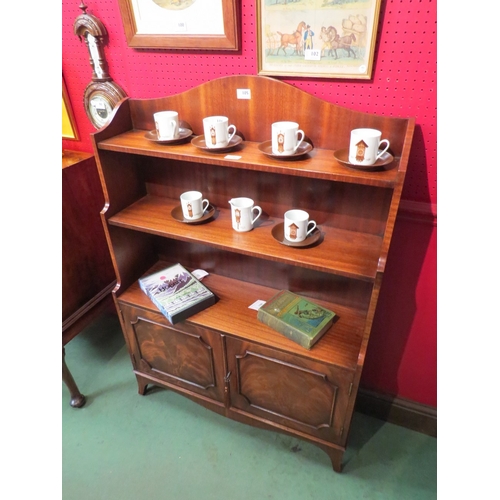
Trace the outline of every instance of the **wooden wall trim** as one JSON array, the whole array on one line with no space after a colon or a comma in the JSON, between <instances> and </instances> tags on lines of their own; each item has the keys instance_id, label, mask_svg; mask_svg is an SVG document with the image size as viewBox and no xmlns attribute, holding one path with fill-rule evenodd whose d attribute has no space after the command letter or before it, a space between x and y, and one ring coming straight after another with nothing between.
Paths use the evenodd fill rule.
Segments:
<instances>
[{"instance_id":1,"label":"wooden wall trim","mask_svg":"<svg viewBox=\"0 0 500 500\"><path fill-rule=\"evenodd\" d=\"M114 281L109 284L77 310L72 315L62 322L62 329L63 333L77 321L86 314L92 309L100 302L104 300L109 295L110 295L116 283L116 280L112 280Z\"/></svg>"},{"instance_id":2,"label":"wooden wall trim","mask_svg":"<svg viewBox=\"0 0 500 500\"><path fill-rule=\"evenodd\" d=\"M113 313L116 313L113 300L111 293L117 281L115 280L63 322L62 329L62 342L64 346L86 327L91 322L106 310L108 310Z\"/></svg>"},{"instance_id":3,"label":"wooden wall trim","mask_svg":"<svg viewBox=\"0 0 500 500\"><path fill-rule=\"evenodd\" d=\"M424 223L437 226L437 204L426 202L420 202L402 199L400 203L398 214L398 218L420 223Z\"/></svg>"},{"instance_id":4,"label":"wooden wall trim","mask_svg":"<svg viewBox=\"0 0 500 500\"><path fill-rule=\"evenodd\" d=\"M434 437L437 437L437 409L429 406L400 398L377 393L360 387L356 401L355 410L361 413Z\"/></svg>"}]
</instances>

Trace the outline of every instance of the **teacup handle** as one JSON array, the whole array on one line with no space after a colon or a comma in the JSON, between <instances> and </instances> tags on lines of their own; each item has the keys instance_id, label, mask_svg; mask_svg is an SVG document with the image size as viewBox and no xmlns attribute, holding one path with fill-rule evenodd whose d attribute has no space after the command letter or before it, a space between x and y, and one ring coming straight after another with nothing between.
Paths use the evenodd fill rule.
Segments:
<instances>
[{"instance_id":1,"label":"teacup handle","mask_svg":"<svg viewBox=\"0 0 500 500\"><path fill-rule=\"evenodd\" d=\"M209 203L208 199L203 199L202 202L202 211L203 213L208 209Z\"/></svg>"},{"instance_id":2,"label":"teacup handle","mask_svg":"<svg viewBox=\"0 0 500 500\"><path fill-rule=\"evenodd\" d=\"M313 233L312 232L317 226L316 222L314 220L310 220L308 223L306 235L306 238L309 234Z\"/></svg>"},{"instance_id":3,"label":"teacup handle","mask_svg":"<svg viewBox=\"0 0 500 500\"><path fill-rule=\"evenodd\" d=\"M303 141L305 137L305 136L304 132L300 129L296 132L297 139L297 143L294 149L294 153L295 152ZM299 134L301 136L300 141L298 138Z\"/></svg>"},{"instance_id":4,"label":"teacup handle","mask_svg":"<svg viewBox=\"0 0 500 500\"><path fill-rule=\"evenodd\" d=\"M169 123L169 128L171 129L171 133L175 135L176 127L176 123L174 120L170 120ZM160 137L160 129L157 122L155 122L156 129L158 137Z\"/></svg>"},{"instance_id":5,"label":"teacup handle","mask_svg":"<svg viewBox=\"0 0 500 500\"><path fill-rule=\"evenodd\" d=\"M258 212L256 216L254 217L252 221L252 226L256 220L261 216L262 212L262 211L261 207L257 206L255 206L252 208L252 212L256 211Z\"/></svg>"},{"instance_id":6,"label":"teacup handle","mask_svg":"<svg viewBox=\"0 0 500 500\"><path fill-rule=\"evenodd\" d=\"M390 144L389 140L385 139L384 139L380 141L379 146L379 152L376 157L377 160L389 149L390 145ZM386 143L386 148L381 151L380 152L380 148L383 143Z\"/></svg>"},{"instance_id":7,"label":"teacup handle","mask_svg":"<svg viewBox=\"0 0 500 500\"><path fill-rule=\"evenodd\" d=\"M236 132L236 126L234 125L229 125L228 128L228 134L229 136L228 141L229 143L234 136ZM233 132L231 134L230 131L232 128Z\"/></svg>"}]
</instances>

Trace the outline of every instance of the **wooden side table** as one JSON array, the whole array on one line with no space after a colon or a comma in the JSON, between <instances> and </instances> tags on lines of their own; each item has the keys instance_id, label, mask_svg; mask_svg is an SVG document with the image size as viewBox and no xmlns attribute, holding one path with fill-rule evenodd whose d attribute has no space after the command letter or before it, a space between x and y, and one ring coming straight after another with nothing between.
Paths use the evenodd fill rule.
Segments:
<instances>
[{"instance_id":1,"label":"wooden side table","mask_svg":"<svg viewBox=\"0 0 500 500\"><path fill-rule=\"evenodd\" d=\"M115 286L116 280L100 216L100 212L105 204L94 155L93 154L64 150L62 160L62 307L62 377L71 394L70 405L77 408L85 405L85 396L81 394L66 364L64 346L106 309L114 310L111 292Z\"/></svg>"}]
</instances>

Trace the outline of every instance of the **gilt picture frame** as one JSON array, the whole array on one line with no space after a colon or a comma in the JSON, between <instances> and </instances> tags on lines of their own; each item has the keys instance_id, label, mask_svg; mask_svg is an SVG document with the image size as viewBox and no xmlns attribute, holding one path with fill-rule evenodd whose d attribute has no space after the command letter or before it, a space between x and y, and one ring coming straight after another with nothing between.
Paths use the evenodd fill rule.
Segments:
<instances>
[{"instance_id":1,"label":"gilt picture frame","mask_svg":"<svg viewBox=\"0 0 500 500\"><path fill-rule=\"evenodd\" d=\"M358 79L370 79L372 74L381 0L257 0L257 17L258 71L259 75L303 77Z\"/></svg>"},{"instance_id":2,"label":"gilt picture frame","mask_svg":"<svg viewBox=\"0 0 500 500\"><path fill-rule=\"evenodd\" d=\"M65 82L64 77L62 77L62 139L72 140L79 141L79 136L78 131L76 126L76 122Z\"/></svg>"},{"instance_id":3,"label":"gilt picture frame","mask_svg":"<svg viewBox=\"0 0 500 500\"><path fill-rule=\"evenodd\" d=\"M238 5L237 0L118 0L128 46L139 49L180 49L203 50L226 50L230 51L239 49L239 34Z\"/></svg>"}]
</instances>

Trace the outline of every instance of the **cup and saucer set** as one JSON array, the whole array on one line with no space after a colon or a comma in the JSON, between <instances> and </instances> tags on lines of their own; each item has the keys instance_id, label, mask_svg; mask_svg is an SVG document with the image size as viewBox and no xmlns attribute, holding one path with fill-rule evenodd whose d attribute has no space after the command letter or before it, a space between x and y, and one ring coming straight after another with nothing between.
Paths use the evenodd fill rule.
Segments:
<instances>
[{"instance_id":1,"label":"cup and saucer set","mask_svg":"<svg viewBox=\"0 0 500 500\"><path fill-rule=\"evenodd\" d=\"M334 151L334 158L342 164L350 168L361 170L380 170L386 165L390 164L395 159L388 151L390 144L389 139L381 139L382 132L376 129L366 128L359 128L351 131L350 142L349 148L342 149Z\"/></svg>"},{"instance_id":2,"label":"cup and saucer set","mask_svg":"<svg viewBox=\"0 0 500 500\"><path fill-rule=\"evenodd\" d=\"M305 140L305 134L299 127L298 123L291 121L274 122L271 126L271 134L272 140L263 142L259 146L259 150L269 157L281 160L292 160L300 158L312 151L313 147L310 143Z\"/></svg>"},{"instance_id":3,"label":"cup and saucer set","mask_svg":"<svg viewBox=\"0 0 500 500\"><path fill-rule=\"evenodd\" d=\"M241 144L243 140L242 137L236 134L237 129L235 125L229 123L229 118L225 116L210 116L203 119L203 126L204 134L193 138L191 142L194 146L206 152L218 153L222 152L226 152Z\"/></svg>"}]
</instances>

